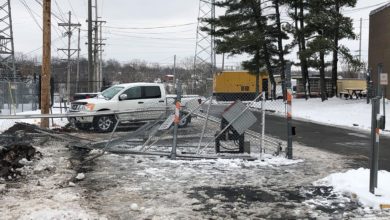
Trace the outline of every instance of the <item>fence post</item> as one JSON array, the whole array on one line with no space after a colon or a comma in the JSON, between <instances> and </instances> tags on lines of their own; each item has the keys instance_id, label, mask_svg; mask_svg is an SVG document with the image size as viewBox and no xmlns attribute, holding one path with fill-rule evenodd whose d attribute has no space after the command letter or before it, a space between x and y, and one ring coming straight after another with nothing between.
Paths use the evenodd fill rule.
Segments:
<instances>
[{"instance_id":1,"label":"fence post","mask_svg":"<svg viewBox=\"0 0 390 220\"><path fill-rule=\"evenodd\" d=\"M370 68L367 72L366 79L367 88L366 99L368 105L370 103L370 99L372 96L371 97L372 89L372 84L371 75L371 71Z\"/></svg>"},{"instance_id":2,"label":"fence post","mask_svg":"<svg viewBox=\"0 0 390 220\"><path fill-rule=\"evenodd\" d=\"M173 143L172 150L170 156L171 159L176 159L177 140L178 128L178 126L180 122L180 118L181 100L181 84L178 79L177 82L177 89L176 91L177 95L175 103L175 113L174 128L173 139Z\"/></svg>"},{"instance_id":3,"label":"fence post","mask_svg":"<svg viewBox=\"0 0 390 220\"><path fill-rule=\"evenodd\" d=\"M265 132L265 100L266 96L265 95L265 91L263 91L262 94L262 100L261 104L262 114L262 119L261 126L262 124L261 133L261 137L260 154L260 160L263 160L264 154L263 155L264 151L265 147L264 148Z\"/></svg>"},{"instance_id":4,"label":"fence post","mask_svg":"<svg viewBox=\"0 0 390 220\"><path fill-rule=\"evenodd\" d=\"M286 79L287 101L287 157L288 159L292 159L293 158L292 139L292 98L291 71L291 63L287 62L289 63L286 63L285 75Z\"/></svg>"},{"instance_id":5,"label":"fence post","mask_svg":"<svg viewBox=\"0 0 390 220\"><path fill-rule=\"evenodd\" d=\"M370 159L370 178L369 191L373 194L375 193L375 189L377 186L378 161L379 141L379 129L377 125L377 118L379 113L380 105L380 101L379 97L376 97L372 99L372 108L371 129L371 138Z\"/></svg>"}]
</instances>

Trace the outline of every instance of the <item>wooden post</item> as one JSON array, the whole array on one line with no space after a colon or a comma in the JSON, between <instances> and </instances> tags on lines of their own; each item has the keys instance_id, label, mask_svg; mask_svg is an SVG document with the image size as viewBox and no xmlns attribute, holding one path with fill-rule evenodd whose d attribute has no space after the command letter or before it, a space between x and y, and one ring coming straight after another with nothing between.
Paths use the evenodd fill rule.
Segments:
<instances>
[{"instance_id":1,"label":"wooden post","mask_svg":"<svg viewBox=\"0 0 390 220\"><path fill-rule=\"evenodd\" d=\"M51 0L44 0L43 3L43 52L42 61L41 84L41 114L49 114L50 104L50 88L51 66ZM49 118L41 118L41 128L49 128Z\"/></svg>"}]
</instances>

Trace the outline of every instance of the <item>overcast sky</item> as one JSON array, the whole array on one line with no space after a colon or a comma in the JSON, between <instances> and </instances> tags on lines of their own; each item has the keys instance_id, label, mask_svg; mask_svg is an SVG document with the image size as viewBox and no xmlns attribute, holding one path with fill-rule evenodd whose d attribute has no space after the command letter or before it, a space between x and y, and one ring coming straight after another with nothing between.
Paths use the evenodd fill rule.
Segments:
<instances>
[{"instance_id":1,"label":"overcast sky","mask_svg":"<svg viewBox=\"0 0 390 220\"><path fill-rule=\"evenodd\" d=\"M199 0L98 0L98 13L102 20L107 21L103 30L103 38L107 38L104 50L104 59L114 59L124 62L136 59L145 60L149 62L155 62L165 65L170 65L173 61L173 55L177 55L178 59L193 56L195 52L196 32L196 27L199 5ZM39 60L42 53L42 33L41 29L42 23L42 8L39 3L43 0L11 0L15 45L16 52L28 53L29 56L36 56ZM87 0L52 0L53 21L52 32L52 55L58 57L65 57L63 53L56 49L67 48L67 39L63 37L64 29L57 26L58 22L66 22L68 18L68 11L72 11L72 21L82 25L81 37L82 47L81 56L87 57L86 43L87 39L87 26L86 22L87 14ZM344 9L346 15L351 16L354 20L355 33L359 34L359 20L363 17L362 52L363 60L367 60L368 52L368 45L369 15L370 11L389 1L379 0L358 0L357 8L352 9L348 8ZM357 55L359 47L359 40L342 42ZM235 65L243 58L229 58L226 65ZM77 33L75 30L72 41L72 48L77 48ZM154 28L164 26L174 26L178 27L162 28ZM290 58L294 59L296 57L293 53ZM218 64L222 58L218 57Z\"/></svg>"}]
</instances>

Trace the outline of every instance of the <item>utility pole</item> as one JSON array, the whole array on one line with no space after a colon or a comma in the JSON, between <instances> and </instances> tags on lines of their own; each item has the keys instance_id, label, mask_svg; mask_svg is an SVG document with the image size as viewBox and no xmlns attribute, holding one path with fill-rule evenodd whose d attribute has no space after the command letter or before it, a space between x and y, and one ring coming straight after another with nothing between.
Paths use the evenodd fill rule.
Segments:
<instances>
[{"instance_id":1,"label":"utility pole","mask_svg":"<svg viewBox=\"0 0 390 220\"><path fill-rule=\"evenodd\" d=\"M88 25L88 88L89 92L92 92L94 90L94 86L93 80L94 82L94 76L93 55L93 50L92 45L93 47L92 37L93 33L92 22L92 0L88 0L88 21L87 19Z\"/></svg>"},{"instance_id":2,"label":"utility pole","mask_svg":"<svg viewBox=\"0 0 390 220\"><path fill-rule=\"evenodd\" d=\"M359 62L361 62L361 58L362 46L362 18L360 18L360 28L359 43Z\"/></svg>"},{"instance_id":3,"label":"utility pole","mask_svg":"<svg viewBox=\"0 0 390 220\"><path fill-rule=\"evenodd\" d=\"M67 31L66 30L66 34L68 37L68 48L66 49L57 49L64 52L65 52L67 56L67 63L68 61L67 68L67 102L71 101L70 100L70 85L71 65L71 57L80 49L71 49L71 41L72 35L74 28L80 27L82 25L80 24L76 24L71 22L71 13L69 10L69 14L68 12L69 18L68 23L59 23L58 25L61 27L65 27Z\"/></svg>"},{"instance_id":4,"label":"utility pole","mask_svg":"<svg viewBox=\"0 0 390 220\"><path fill-rule=\"evenodd\" d=\"M51 67L51 0L44 0L43 3L43 54L42 58L41 93L41 114L49 114L50 100L50 89ZM45 128L49 128L49 118L41 118L41 127Z\"/></svg>"},{"instance_id":5,"label":"utility pole","mask_svg":"<svg viewBox=\"0 0 390 220\"><path fill-rule=\"evenodd\" d=\"M77 58L77 62L76 79L76 92L79 92L79 88L80 72L80 50L81 52L80 45L80 33L81 29L79 27L78 30L78 45Z\"/></svg>"},{"instance_id":6,"label":"utility pole","mask_svg":"<svg viewBox=\"0 0 390 220\"><path fill-rule=\"evenodd\" d=\"M102 75L101 71L102 67L101 66L102 46L104 46L103 41L106 39L102 39L102 31L101 33L102 24L106 22L105 21L99 20L98 11L98 2L99 1L95 0L93 6L91 2L91 19L93 16L94 20L88 19L92 21L88 23L88 24L92 26L91 39L91 44L89 40L88 43L88 48L90 47L92 48L89 55L91 55L92 69L92 78L91 76L92 82L92 90L100 91L102 84ZM93 11L92 9L94 9L94 16L93 15Z\"/></svg>"},{"instance_id":7,"label":"utility pole","mask_svg":"<svg viewBox=\"0 0 390 220\"><path fill-rule=\"evenodd\" d=\"M94 48L94 70L96 82L96 89L100 91L102 84L102 56L103 48L101 48L105 45L103 42L105 39L102 38L102 24L106 21L98 20L99 18L98 16L97 19L94 24L96 24L94 29L95 33Z\"/></svg>"},{"instance_id":8,"label":"utility pole","mask_svg":"<svg viewBox=\"0 0 390 220\"><path fill-rule=\"evenodd\" d=\"M99 56L98 49L98 40L99 36L98 25L98 7L97 0L95 0L95 4L94 7L95 11L94 30L94 42L93 46L94 50L93 51L94 69L94 77L95 81L94 85L95 87L95 91L99 91L99 85L100 85L99 81L99 77L98 54Z\"/></svg>"},{"instance_id":9,"label":"utility pole","mask_svg":"<svg viewBox=\"0 0 390 220\"><path fill-rule=\"evenodd\" d=\"M102 26L103 22L100 22L100 30L99 28L100 32L100 41L101 47L99 51L99 72L100 89L101 89L103 85L103 68L102 64L103 60L102 60L103 55L103 51L102 47L103 45L103 41L104 39L102 37Z\"/></svg>"}]
</instances>

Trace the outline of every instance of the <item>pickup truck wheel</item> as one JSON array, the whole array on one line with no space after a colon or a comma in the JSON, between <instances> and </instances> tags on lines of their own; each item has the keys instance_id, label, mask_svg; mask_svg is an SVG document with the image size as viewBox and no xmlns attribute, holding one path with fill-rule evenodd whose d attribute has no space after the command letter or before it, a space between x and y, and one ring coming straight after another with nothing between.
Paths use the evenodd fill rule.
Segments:
<instances>
[{"instance_id":1,"label":"pickup truck wheel","mask_svg":"<svg viewBox=\"0 0 390 220\"><path fill-rule=\"evenodd\" d=\"M109 132L113 130L115 126L116 122L116 120L115 116L109 115L102 115L104 116L100 116L94 117L93 122L93 126L96 131L101 132Z\"/></svg>"}]
</instances>

